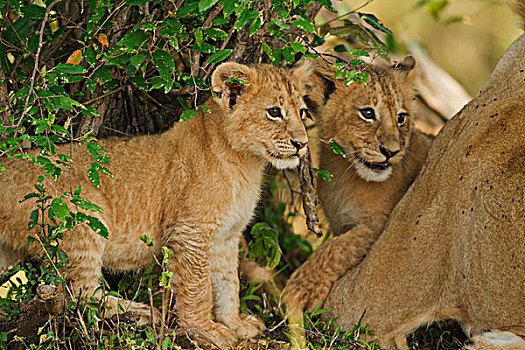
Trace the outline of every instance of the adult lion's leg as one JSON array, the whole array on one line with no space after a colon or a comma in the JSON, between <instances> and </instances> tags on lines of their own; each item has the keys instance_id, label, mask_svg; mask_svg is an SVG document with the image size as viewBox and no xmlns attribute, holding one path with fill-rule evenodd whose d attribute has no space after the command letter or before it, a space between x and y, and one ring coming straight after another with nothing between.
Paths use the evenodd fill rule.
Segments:
<instances>
[{"instance_id":1,"label":"adult lion's leg","mask_svg":"<svg viewBox=\"0 0 525 350\"><path fill-rule=\"evenodd\" d=\"M179 321L183 327L196 327L205 330L218 337L234 340L235 336L225 324L212 321L210 312L213 306L213 301L210 274L210 234L193 229L189 229L185 231L173 234L166 245L174 252L169 261L169 269L173 272L176 297L176 308Z\"/></svg>"},{"instance_id":2,"label":"adult lion's leg","mask_svg":"<svg viewBox=\"0 0 525 350\"><path fill-rule=\"evenodd\" d=\"M306 309L312 311L315 306L324 302L334 282L347 271L358 264L366 254L381 232L381 230L372 228L364 224L360 224L344 234L330 239L314 252L302 266L292 274L283 291L283 302L290 308L301 310Z\"/></svg>"},{"instance_id":3,"label":"adult lion's leg","mask_svg":"<svg viewBox=\"0 0 525 350\"><path fill-rule=\"evenodd\" d=\"M259 319L254 316L246 314L240 314L239 309L239 288L238 265L239 258L238 253L239 240L241 233L239 232L225 237L221 237L215 242L211 248L211 276L214 306L214 313L218 321L222 322L232 329L241 338L250 338L255 336L260 330L264 329L264 325Z\"/></svg>"}]
</instances>

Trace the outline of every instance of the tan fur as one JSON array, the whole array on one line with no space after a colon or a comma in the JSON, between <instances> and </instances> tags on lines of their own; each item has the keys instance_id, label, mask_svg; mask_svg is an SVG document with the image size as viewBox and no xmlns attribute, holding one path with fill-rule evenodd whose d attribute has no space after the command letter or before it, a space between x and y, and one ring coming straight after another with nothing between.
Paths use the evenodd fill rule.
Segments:
<instances>
[{"instance_id":1,"label":"tan fur","mask_svg":"<svg viewBox=\"0 0 525 350\"><path fill-rule=\"evenodd\" d=\"M333 175L334 184L319 180L318 187L319 197L330 223L330 227L335 237L325 242L289 280L285 289L284 300L289 307L306 308L310 310L324 301L335 280L361 261L382 231L391 212L418 174L426 158L432 139L413 128L412 108L414 96L413 87L413 59L409 56L402 64L392 67L370 66L365 69L371 74L366 85L352 84L347 87L342 80L334 80L335 72L322 61L307 63L315 65L314 74L307 82L309 86L305 100L312 110L320 128L320 168L327 170ZM371 169L358 160L357 155L369 163L388 162L389 166L384 170ZM376 118L371 121L362 119L359 109L374 108ZM328 144L328 140L335 140L346 153L344 157L334 153ZM397 115L401 112L409 114L403 124L397 123ZM393 157L389 157L381 152L381 147L395 153Z\"/></svg>"},{"instance_id":2,"label":"tan fur","mask_svg":"<svg viewBox=\"0 0 525 350\"><path fill-rule=\"evenodd\" d=\"M476 349L493 349L482 343L493 337L483 333L487 329L511 332L521 337L525 336L525 197L525 127L525 35L521 35L512 45L499 62L483 91L446 124L433 143L425 167L393 211L383 232L360 264L349 271L335 283L324 305L344 328L351 329L365 311L363 323L368 323L382 346L404 348L403 338L419 327L441 319L456 319L468 336L480 344ZM513 342L523 349L523 343L509 341L507 345L503 341L498 343L498 349L515 349Z\"/></svg>"},{"instance_id":3,"label":"tan fur","mask_svg":"<svg viewBox=\"0 0 525 350\"><path fill-rule=\"evenodd\" d=\"M82 185L82 195L105 209L99 217L109 229L109 239L105 240L83 225L64 233L62 247L75 267L66 274L75 294L90 295L99 284L102 268L113 270L137 269L154 262L153 255L160 256L164 245L171 249L169 269L173 272L177 314L182 325L198 327L218 336L230 339L253 337L264 325L255 317L239 313L238 245L241 232L250 221L259 198L264 168L268 162L279 168L296 167L307 147L297 149L297 141L306 146L307 136L300 115L304 103L294 83L295 77L280 69L266 65L246 66L231 62L220 65L213 74L212 83L216 96L206 102L211 114L200 112L191 120L177 124L164 134L130 138L111 138L98 142L109 152L114 180L103 178L100 191L88 182L86 168L92 161L82 145L73 144L72 188ZM35 243L26 248L28 235L27 226L30 212L36 205L31 201L17 204L24 195L33 191L32 185L43 170L27 162L3 160L8 172L0 177L0 233L1 263L9 257L39 254L40 250ZM53 196L69 190L69 174L65 171L58 183L46 180L45 185ZM284 115L282 119L270 120L266 110L278 106ZM153 247L149 248L138 238L147 233L154 241ZM59 152L69 154L69 144L59 148ZM231 78L242 79L247 85L227 81ZM211 321L210 312L212 308L216 321Z\"/></svg>"}]
</instances>

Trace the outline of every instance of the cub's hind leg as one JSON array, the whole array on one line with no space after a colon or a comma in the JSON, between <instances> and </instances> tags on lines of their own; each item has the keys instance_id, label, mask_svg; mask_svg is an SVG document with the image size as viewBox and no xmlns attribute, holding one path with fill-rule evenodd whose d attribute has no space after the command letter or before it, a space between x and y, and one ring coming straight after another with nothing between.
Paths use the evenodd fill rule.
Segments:
<instances>
[{"instance_id":1,"label":"cub's hind leg","mask_svg":"<svg viewBox=\"0 0 525 350\"><path fill-rule=\"evenodd\" d=\"M264 329L264 324L255 316L247 314L240 314L239 287L239 276L238 272L239 252L239 244L241 233L240 231L232 234L228 234L223 237L218 237L211 248L211 275L213 295L214 313L218 321L227 325L231 330L235 331L238 337L244 339L256 336L260 331Z\"/></svg>"},{"instance_id":2,"label":"cub's hind leg","mask_svg":"<svg viewBox=\"0 0 525 350\"><path fill-rule=\"evenodd\" d=\"M152 317L150 307L147 305L120 298L110 295L103 295L103 290L101 287L101 282L104 250L107 244L109 244L108 240L93 232L90 228L85 225L81 225L68 232L64 233L64 237L62 243L62 248L68 256L71 266L75 267L66 271L66 279L69 285L72 296L76 298L80 296L89 300L93 297L103 302L105 308L104 312L101 316L108 317L112 315L129 311L135 314L136 318L136 323L140 325L151 324L151 317L157 324L160 320L160 312L154 308Z\"/></svg>"}]
</instances>

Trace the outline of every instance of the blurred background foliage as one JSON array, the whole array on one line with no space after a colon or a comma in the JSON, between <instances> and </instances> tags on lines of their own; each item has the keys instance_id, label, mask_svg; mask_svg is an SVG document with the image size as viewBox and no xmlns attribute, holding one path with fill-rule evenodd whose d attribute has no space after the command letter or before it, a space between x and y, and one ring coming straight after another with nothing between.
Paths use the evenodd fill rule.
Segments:
<instances>
[{"instance_id":1,"label":"blurred background foliage","mask_svg":"<svg viewBox=\"0 0 525 350\"><path fill-rule=\"evenodd\" d=\"M513 40L521 33L518 16L510 9L509 1L498 0L373 0L362 11L375 14L394 34L398 41L420 46L435 62L461 83L472 96L476 95L483 87L500 57ZM341 14L363 5L364 1L352 0L334 1L334 8ZM333 18L333 14L322 10L315 20L320 23Z\"/></svg>"}]
</instances>

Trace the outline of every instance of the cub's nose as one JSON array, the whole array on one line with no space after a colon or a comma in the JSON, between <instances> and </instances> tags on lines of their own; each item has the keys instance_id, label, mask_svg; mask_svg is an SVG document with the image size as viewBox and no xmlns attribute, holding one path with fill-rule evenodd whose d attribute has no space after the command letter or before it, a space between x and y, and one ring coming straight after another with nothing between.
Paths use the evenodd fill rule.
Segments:
<instances>
[{"instance_id":1,"label":"cub's nose","mask_svg":"<svg viewBox=\"0 0 525 350\"><path fill-rule=\"evenodd\" d=\"M297 149L297 151L301 150L303 148L307 145L307 142L302 142L291 140L292 145Z\"/></svg>"},{"instance_id":2,"label":"cub's nose","mask_svg":"<svg viewBox=\"0 0 525 350\"><path fill-rule=\"evenodd\" d=\"M387 159L391 158L399 152L399 150L397 150L393 151L385 148L379 145L380 151Z\"/></svg>"}]
</instances>

